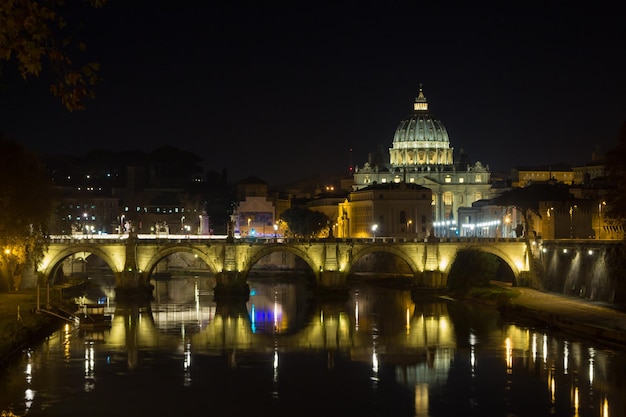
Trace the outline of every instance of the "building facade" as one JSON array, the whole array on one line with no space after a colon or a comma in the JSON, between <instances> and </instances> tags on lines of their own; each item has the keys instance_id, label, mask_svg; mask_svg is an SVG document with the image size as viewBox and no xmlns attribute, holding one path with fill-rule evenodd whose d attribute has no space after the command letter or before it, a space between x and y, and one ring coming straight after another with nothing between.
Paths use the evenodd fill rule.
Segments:
<instances>
[{"instance_id":1,"label":"building facade","mask_svg":"<svg viewBox=\"0 0 626 417\"><path fill-rule=\"evenodd\" d=\"M383 161L371 159L361 167L355 166L353 190L358 190L372 185L402 182L419 185L432 190L431 217L436 224L447 224L446 234L457 232L458 216L457 212L460 207L470 207L474 201L491 198L490 169L479 162L472 163L462 151L458 161L454 161L454 150L451 146L448 133L442 122L430 113L427 100L420 86L419 93L415 100L413 111L409 116L400 122L395 132L391 148L389 148L389 159Z\"/></svg>"},{"instance_id":2,"label":"building facade","mask_svg":"<svg viewBox=\"0 0 626 417\"><path fill-rule=\"evenodd\" d=\"M432 224L432 190L416 184L399 183L391 182L389 183L375 184L351 192L348 198L338 206L338 216L334 232L337 237L344 238L387 237L403 237L413 239L424 239L429 235Z\"/></svg>"}]
</instances>

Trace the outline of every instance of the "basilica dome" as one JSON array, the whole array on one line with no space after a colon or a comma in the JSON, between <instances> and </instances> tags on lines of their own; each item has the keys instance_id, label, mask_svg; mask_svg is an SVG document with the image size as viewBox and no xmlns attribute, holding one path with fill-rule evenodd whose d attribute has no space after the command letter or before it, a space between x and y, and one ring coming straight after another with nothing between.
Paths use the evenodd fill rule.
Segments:
<instances>
[{"instance_id":1,"label":"basilica dome","mask_svg":"<svg viewBox=\"0 0 626 417\"><path fill-rule=\"evenodd\" d=\"M419 93L415 100L413 113L407 118L400 122L395 132L393 142L440 142L449 144L449 139L447 131L442 122L431 115L428 110L428 104L421 87Z\"/></svg>"},{"instance_id":2,"label":"basilica dome","mask_svg":"<svg viewBox=\"0 0 626 417\"><path fill-rule=\"evenodd\" d=\"M450 142L447 131L442 122L431 115L428 109L428 104L421 87L415 100L413 112L409 117L401 121L395 132L392 148L390 150L390 161L393 166L438 165L453 165L453 150L450 146Z\"/></svg>"}]
</instances>

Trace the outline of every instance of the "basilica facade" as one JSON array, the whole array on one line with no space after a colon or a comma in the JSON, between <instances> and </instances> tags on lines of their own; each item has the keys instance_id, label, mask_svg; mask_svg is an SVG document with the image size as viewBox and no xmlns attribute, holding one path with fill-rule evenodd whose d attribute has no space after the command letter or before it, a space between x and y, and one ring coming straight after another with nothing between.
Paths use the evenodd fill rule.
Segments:
<instances>
[{"instance_id":1,"label":"basilica facade","mask_svg":"<svg viewBox=\"0 0 626 417\"><path fill-rule=\"evenodd\" d=\"M466 155L461 152L456 163L454 159L454 149L451 145L447 130L441 121L430 113L425 95L421 87L415 100L412 113L399 123L394 135L388 158L372 158L361 167L356 166L353 175L354 179L353 190L358 190L377 184L405 182L422 186L432 190L432 212L433 226L440 236L454 231L458 222L458 207L471 207L475 201L491 198L490 172L488 167L479 162L471 163Z\"/></svg>"}]
</instances>

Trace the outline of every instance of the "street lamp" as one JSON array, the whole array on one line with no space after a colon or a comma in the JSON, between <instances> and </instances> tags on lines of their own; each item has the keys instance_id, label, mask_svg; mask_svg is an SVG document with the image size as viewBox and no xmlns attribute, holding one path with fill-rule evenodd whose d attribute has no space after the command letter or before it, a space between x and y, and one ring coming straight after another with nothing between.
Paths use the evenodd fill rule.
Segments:
<instances>
[{"instance_id":1,"label":"street lamp","mask_svg":"<svg viewBox=\"0 0 626 417\"><path fill-rule=\"evenodd\" d=\"M278 224L276 223L273 224L274 234L274 238L276 241L277 237Z\"/></svg>"},{"instance_id":2,"label":"street lamp","mask_svg":"<svg viewBox=\"0 0 626 417\"><path fill-rule=\"evenodd\" d=\"M373 235L374 240L376 237L376 232L378 228L378 225L377 224L373 224L371 228Z\"/></svg>"},{"instance_id":3,"label":"street lamp","mask_svg":"<svg viewBox=\"0 0 626 417\"><path fill-rule=\"evenodd\" d=\"M408 220L407 225L407 232L410 233L411 231L412 220Z\"/></svg>"}]
</instances>

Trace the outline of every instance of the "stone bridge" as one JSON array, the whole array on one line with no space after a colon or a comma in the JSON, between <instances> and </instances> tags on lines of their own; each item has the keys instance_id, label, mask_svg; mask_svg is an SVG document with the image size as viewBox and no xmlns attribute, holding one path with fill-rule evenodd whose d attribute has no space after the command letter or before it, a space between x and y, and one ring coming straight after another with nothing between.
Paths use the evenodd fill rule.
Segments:
<instances>
[{"instance_id":1,"label":"stone bridge","mask_svg":"<svg viewBox=\"0 0 626 417\"><path fill-rule=\"evenodd\" d=\"M457 238L424 240L395 238L335 239L268 239L246 240L223 236L169 235L116 235L112 236L52 236L47 252L37 270L46 282L50 282L66 258L80 253L97 256L103 260L115 274L117 291L149 290L150 286L150 277L159 261L172 254L182 252L189 253L205 262L209 269L217 278L217 290L238 291L246 288L246 278L252 267L264 257L276 252L288 252L305 262L310 268L318 287L328 289L344 288L348 276L357 262L369 254L381 252L392 254L401 259L408 265L416 285L428 288L438 288L447 286L447 278L457 253L460 249L476 249L496 255L509 267L516 281L529 269L529 252L527 243L520 239L492 238Z\"/></svg>"}]
</instances>

